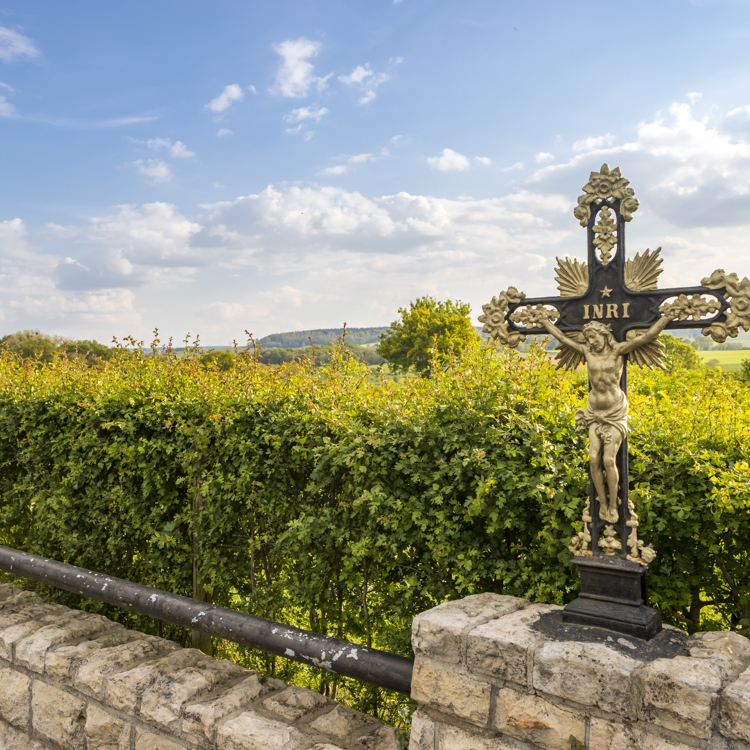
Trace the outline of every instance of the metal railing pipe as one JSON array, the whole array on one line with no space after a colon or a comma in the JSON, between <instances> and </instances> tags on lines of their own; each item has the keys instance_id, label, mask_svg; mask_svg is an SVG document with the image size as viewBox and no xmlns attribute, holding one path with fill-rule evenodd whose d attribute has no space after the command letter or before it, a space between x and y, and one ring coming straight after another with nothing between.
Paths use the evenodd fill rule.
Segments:
<instances>
[{"instance_id":1,"label":"metal railing pipe","mask_svg":"<svg viewBox=\"0 0 750 750\"><path fill-rule=\"evenodd\" d=\"M243 613L63 563L0 546L0 570L110 604L173 624L203 631L213 636L305 664L315 666L340 675L409 695L414 662L407 658Z\"/></svg>"}]
</instances>

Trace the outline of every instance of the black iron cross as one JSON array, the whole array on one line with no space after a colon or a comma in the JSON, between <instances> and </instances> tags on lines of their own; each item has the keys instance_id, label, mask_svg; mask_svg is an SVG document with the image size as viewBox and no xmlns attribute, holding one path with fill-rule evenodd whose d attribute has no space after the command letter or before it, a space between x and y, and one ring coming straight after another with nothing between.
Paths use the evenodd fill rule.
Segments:
<instances>
[{"instance_id":1,"label":"black iron cross","mask_svg":"<svg viewBox=\"0 0 750 750\"><path fill-rule=\"evenodd\" d=\"M574 261L559 261L557 282L562 296L528 299L513 286L483 307L484 332L504 343L514 347L528 335L548 333L545 329L534 324L534 316L546 308L558 329L571 337L580 332L586 323L597 320L609 327L616 341L621 342L647 329L664 316L669 318L668 329L700 328L717 341L736 336L740 327L750 330L750 282L746 277L741 283L736 275L716 271L699 286L656 290L656 279L661 272L659 250L638 255L628 262L625 257L625 226L639 206L633 191L617 169L610 170L605 163L599 173L593 172L573 214L587 230L588 259L587 266ZM619 476L619 519L617 524L602 520L594 486L591 480L589 505L584 515L584 530L570 548L577 555L618 555L645 566L654 556L637 538L638 521L628 501L628 444L625 436L617 457ZM661 344L651 345L650 351L631 353L630 358L640 364L661 366ZM563 346L558 362L565 366L576 366L581 359ZM624 363L620 386L627 393L627 367ZM622 542L619 546L608 526L613 526Z\"/></svg>"}]
</instances>

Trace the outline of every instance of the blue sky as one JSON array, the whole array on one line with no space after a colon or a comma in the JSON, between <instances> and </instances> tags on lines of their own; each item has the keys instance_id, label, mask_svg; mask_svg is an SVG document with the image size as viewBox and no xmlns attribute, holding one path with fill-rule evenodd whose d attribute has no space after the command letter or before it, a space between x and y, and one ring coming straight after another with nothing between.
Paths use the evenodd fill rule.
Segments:
<instances>
[{"instance_id":1,"label":"blue sky","mask_svg":"<svg viewBox=\"0 0 750 750\"><path fill-rule=\"evenodd\" d=\"M228 2L161 1L120 3L29 1L0 3L0 333L35 327L49 333L109 342L114 334L148 338L153 327L180 340L189 331L210 345L304 327L388 325L409 301L425 294L471 302L474 317L493 295L513 284L530 294L554 294L554 258L565 255L584 257L585 234L571 214L588 174L605 162L621 168L642 204L628 230L628 252L663 246L662 286L694 284L717 267L750 275L750 3L670 0L613 5L455 0Z\"/></svg>"}]
</instances>

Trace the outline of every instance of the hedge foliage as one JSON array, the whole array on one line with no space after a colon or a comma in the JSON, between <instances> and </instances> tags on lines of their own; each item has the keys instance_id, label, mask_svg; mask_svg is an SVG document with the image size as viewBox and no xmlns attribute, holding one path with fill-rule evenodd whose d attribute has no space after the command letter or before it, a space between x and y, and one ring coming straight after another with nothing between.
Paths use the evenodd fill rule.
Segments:
<instances>
[{"instance_id":1,"label":"hedge foliage","mask_svg":"<svg viewBox=\"0 0 750 750\"><path fill-rule=\"evenodd\" d=\"M201 365L200 357L147 357L125 350L96 368L60 358L47 366L0 356L0 540L10 546L191 596L194 534L205 587L215 603L408 655L411 617L442 601L484 590L558 603L573 599L578 584L566 545L576 531L588 490L586 438L575 434L573 414L586 398L585 372L569 375L553 370L541 348L523 358L472 342L461 357L431 376L390 383L340 351L326 370L299 362L273 369L243 356L231 372ZM719 372L642 372L630 369L632 497L641 520L641 537L659 551L650 574L650 595L666 621L688 628L733 628L745 633L750 625L750 409L747 386Z\"/></svg>"}]
</instances>

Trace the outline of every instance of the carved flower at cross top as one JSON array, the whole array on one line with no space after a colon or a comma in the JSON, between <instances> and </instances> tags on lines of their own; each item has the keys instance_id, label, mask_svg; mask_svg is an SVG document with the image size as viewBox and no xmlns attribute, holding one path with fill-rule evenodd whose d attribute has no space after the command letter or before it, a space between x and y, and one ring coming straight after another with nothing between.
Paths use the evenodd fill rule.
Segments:
<instances>
[{"instance_id":1,"label":"carved flower at cross top","mask_svg":"<svg viewBox=\"0 0 750 750\"><path fill-rule=\"evenodd\" d=\"M578 198L578 204L574 211L574 215L579 221L581 226L586 227L590 218L591 204L599 200L616 199L620 200L620 213L626 221L630 221L634 212L638 209L639 204L634 195L634 190L628 187L629 181L622 178L619 167L612 170L604 163L599 172L591 172L589 182L583 187L584 195Z\"/></svg>"},{"instance_id":2,"label":"carved flower at cross top","mask_svg":"<svg viewBox=\"0 0 750 750\"><path fill-rule=\"evenodd\" d=\"M605 206L599 213L599 222L592 228L595 235L593 243L599 250L601 262L606 266L611 259L611 251L617 242L617 238L614 233L616 229L616 225L611 213L610 209Z\"/></svg>"},{"instance_id":3,"label":"carved flower at cross top","mask_svg":"<svg viewBox=\"0 0 750 750\"><path fill-rule=\"evenodd\" d=\"M722 322L717 322L702 330L703 335L710 335L716 342L723 343L729 337L733 338L738 336L740 326L746 331L750 330L750 280L746 276L741 282L736 273L727 274L723 269L718 269L712 273L710 277L702 279L701 284L711 289L725 289L725 295L730 302L730 307L726 312L726 320Z\"/></svg>"},{"instance_id":4,"label":"carved flower at cross top","mask_svg":"<svg viewBox=\"0 0 750 750\"><path fill-rule=\"evenodd\" d=\"M659 310L663 315L671 320L677 320L684 321L691 317L695 320L699 320L707 315L713 314L719 310L721 306L715 299L706 299L699 294L695 294L689 297L684 294L680 294L674 302L666 302L661 305Z\"/></svg>"},{"instance_id":5,"label":"carved flower at cross top","mask_svg":"<svg viewBox=\"0 0 750 750\"><path fill-rule=\"evenodd\" d=\"M528 328L542 327L542 322L545 318L555 322L559 317L559 313L556 309L551 309L539 304L539 305L524 307L517 310L510 316L510 320L514 323L522 325Z\"/></svg>"},{"instance_id":6,"label":"carved flower at cross top","mask_svg":"<svg viewBox=\"0 0 750 750\"><path fill-rule=\"evenodd\" d=\"M510 304L518 304L526 297L525 293L521 292L515 287L509 287L509 289L492 298L490 303L482 305L483 314L478 317L478 321L484 323L483 332L500 342L513 348L526 339L525 335L518 332L509 332L506 317Z\"/></svg>"}]
</instances>

